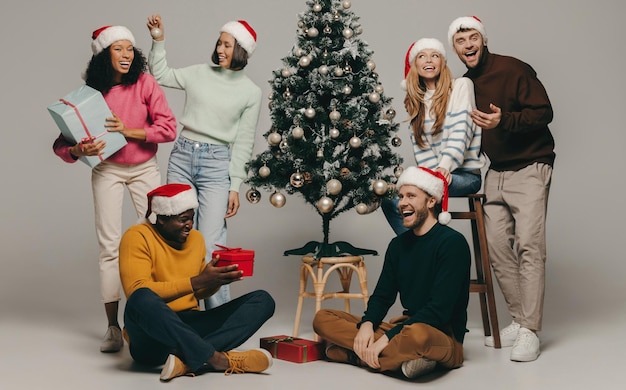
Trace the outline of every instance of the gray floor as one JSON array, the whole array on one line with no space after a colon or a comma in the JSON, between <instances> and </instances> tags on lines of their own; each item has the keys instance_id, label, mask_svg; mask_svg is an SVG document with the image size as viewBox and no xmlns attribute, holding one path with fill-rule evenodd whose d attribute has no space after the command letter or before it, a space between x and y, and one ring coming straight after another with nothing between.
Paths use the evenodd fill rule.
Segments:
<instances>
[{"instance_id":1,"label":"gray floor","mask_svg":"<svg viewBox=\"0 0 626 390\"><path fill-rule=\"evenodd\" d=\"M211 373L193 378L178 378L167 384L159 383L159 369L149 370L138 368L132 363L127 346L118 354L103 354L98 351L99 342L103 332L103 315L97 308L67 305L63 310L51 306L32 311L16 310L16 315L2 317L0 321L0 348L2 359L0 367L0 389L150 389L161 387L193 389L221 388L288 389L342 389L347 388L376 389L392 386L396 388L436 387L442 389L623 389L625 383L622 366L626 363L623 332L626 324L623 309L618 312L607 310L601 318L584 312L575 320L562 321L563 316L556 310L549 327L541 333L542 354L535 363L514 363L509 360L509 349L495 350L484 346L476 298L472 296L470 304L469 332L465 344L466 361L462 368L448 372L437 372L415 382L410 382L345 365L320 361L298 364L277 360L266 373L225 376L220 373ZM282 309L252 338L241 348L256 348L260 337L291 333L294 310ZM302 324L300 337L311 338L310 319L313 303L309 300ZM354 305L354 311L361 309Z\"/></svg>"}]
</instances>

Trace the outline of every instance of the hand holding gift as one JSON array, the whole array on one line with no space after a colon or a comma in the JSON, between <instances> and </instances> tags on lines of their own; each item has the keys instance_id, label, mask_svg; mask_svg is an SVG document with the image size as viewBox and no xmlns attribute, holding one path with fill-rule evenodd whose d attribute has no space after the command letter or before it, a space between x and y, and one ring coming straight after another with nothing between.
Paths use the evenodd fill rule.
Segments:
<instances>
[{"instance_id":1,"label":"hand holding gift","mask_svg":"<svg viewBox=\"0 0 626 390\"><path fill-rule=\"evenodd\" d=\"M212 295L219 290L220 287L242 279L243 271L238 270L238 265L216 266L220 256L215 257L208 263L200 274L191 278L192 287L195 293L196 298L201 299L208 297Z\"/></svg>"}]
</instances>

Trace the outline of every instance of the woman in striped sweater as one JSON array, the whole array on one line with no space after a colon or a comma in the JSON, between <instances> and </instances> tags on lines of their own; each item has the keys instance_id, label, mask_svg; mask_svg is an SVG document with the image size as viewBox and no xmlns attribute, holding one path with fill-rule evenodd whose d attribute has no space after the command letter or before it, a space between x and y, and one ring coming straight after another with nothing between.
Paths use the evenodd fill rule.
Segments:
<instances>
[{"instance_id":1,"label":"woman in striped sweater","mask_svg":"<svg viewBox=\"0 0 626 390\"><path fill-rule=\"evenodd\" d=\"M402 84L407 93L404 102L409 118L414 154L417 165L441 172L448 182L449 188L449 196L462 196L478 192L482 185L481 170L486 161L481 151L481 128L476 126L469 115L475 108L473 82L467 78L453 79L446 63L444 46L439 40L431 38L423 38L411 45L406 55L405 66L405 79ZM395 199L383 202L382 209L393 230L398 234L406 231L397 207L398 201Z\"/></svg>"}]
</instances>

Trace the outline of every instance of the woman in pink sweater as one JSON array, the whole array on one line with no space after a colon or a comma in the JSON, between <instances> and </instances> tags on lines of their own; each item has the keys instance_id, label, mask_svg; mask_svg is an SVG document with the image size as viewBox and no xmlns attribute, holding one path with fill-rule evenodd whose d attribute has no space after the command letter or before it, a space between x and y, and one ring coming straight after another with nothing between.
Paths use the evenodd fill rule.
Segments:
<instances>
[{"instance_id":1,"label":"woman in pink sweater","mask_svg":"<svg viewBox=\"0 0 626 390\"><path fill-rule=\"evenodd\" d=\"M158 143L173 141L176 137L176 120L168 104L164 93L153 77L146 72L146 60L140 50L136 48L133 34L124 26L106 26L94 31L92 38L92 56L85 73L86 84L102 93L113 115L105 125L108 131L120 132L128 142L124 147L92 169L92 181L97 239L99 244L99 257L101 292L108 322L108 328L100 348L101 352L118 352L123 344L118 318L121 285L119 275L118 257L119 243L122 233L122 212L125 186L128 190L138 216L143 216L147 208L146 193L161 184L161 177L155 155ZM61 135L54 141L53 152L68 163L73 163L81 156L98 156L104 148L104 140L83 144L74 144Z\"/></svg>"}]
</instances>

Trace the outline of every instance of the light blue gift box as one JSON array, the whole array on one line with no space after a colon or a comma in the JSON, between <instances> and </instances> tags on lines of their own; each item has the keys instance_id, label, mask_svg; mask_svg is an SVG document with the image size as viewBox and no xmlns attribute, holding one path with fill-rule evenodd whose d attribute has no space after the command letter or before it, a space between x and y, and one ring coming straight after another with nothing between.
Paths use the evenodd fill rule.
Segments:
<instances>
[{"instance_id":1,"label":"light blue gift box","mask_svg":"<svg viewBox=\"0 0 626 390\"><path fill-rule=\"evenodd\" d=\"M64 137L69 141L74 143L87 142L92 142L96 140L104 140L106 144L100 156L80 156L80 160L93 168L127 144L125 137L120 132L108 132L105 127L106 118L113 116L105 100L100 92L84 84L47 108Z\"/></svg>"}]
</instances>

